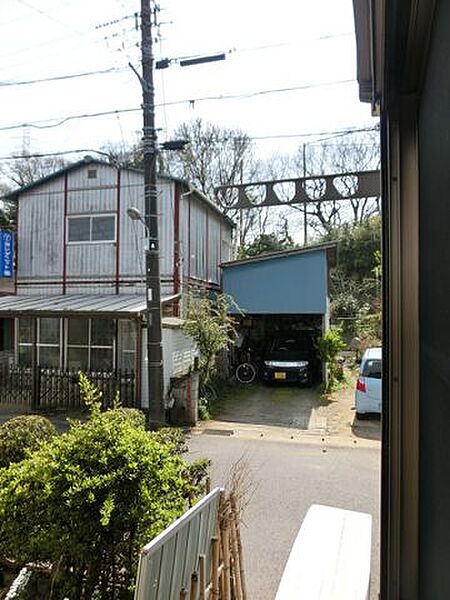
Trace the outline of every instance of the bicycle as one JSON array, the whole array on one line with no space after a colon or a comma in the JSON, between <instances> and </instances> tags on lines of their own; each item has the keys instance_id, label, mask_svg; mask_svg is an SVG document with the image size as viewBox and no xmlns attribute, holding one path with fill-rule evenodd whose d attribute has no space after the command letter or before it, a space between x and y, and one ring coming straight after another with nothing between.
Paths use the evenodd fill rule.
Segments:
<instances>
[{"instance_id":1,"label":"bicycle","mask_svg":"<svg viewBox=\"0 0 450 600\"><path fill-rule=\"evenodd\" d=\"M257 368L255 364L251 361L250 350L245 353L244 361L237 365L235 372L235 376L238 382L245 384L249 384L253 383L256 378L257 374Z\"/></svg>"}]
</instances>

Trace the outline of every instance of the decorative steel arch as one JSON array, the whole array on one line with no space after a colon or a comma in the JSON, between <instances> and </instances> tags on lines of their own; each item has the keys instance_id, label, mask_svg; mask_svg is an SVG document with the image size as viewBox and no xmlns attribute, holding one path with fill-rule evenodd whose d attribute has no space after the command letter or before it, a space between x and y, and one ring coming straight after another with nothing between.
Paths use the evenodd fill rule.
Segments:
<instances>
[{"instance_id":1,"label":"decorative steel arch","mask_svg":"<svg viewBox=\"0 0 450 600\"><path fill-rule=\"evenodd\" d=\"M352 172L316 176L228 185L214 188L220 205L232 209L244 209L273 206L349 200L349 199L379 197L381 188L380 181L380 170ZM275 186L282 184L294 184L294 192L291 198L287 199L280 198ZM264 189L264 195L259 201L252 196L251 190L257 186Z\"/></svg>"}]
</instances>

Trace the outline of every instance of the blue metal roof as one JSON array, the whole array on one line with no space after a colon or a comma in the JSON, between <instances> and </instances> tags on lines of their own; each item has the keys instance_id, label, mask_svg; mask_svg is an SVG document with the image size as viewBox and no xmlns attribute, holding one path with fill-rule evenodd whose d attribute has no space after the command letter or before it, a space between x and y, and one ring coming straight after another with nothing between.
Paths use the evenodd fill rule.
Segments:
<instances>
[{"instance_id":1,"label":"blue metal roof","mask_svg":"<svg viewBox=\"0 0 450 600\"><path fill-rule=\"evenodd\" d=\"M326 314L328 310L328 273L329 267L328 256L331 249L335 253L336 243L289 251L273 253L229 263L223 264L223 291L233 297L241 312L251 314ZM231 310L237 313L237 309Z\"/></svg>"}]
</instances>

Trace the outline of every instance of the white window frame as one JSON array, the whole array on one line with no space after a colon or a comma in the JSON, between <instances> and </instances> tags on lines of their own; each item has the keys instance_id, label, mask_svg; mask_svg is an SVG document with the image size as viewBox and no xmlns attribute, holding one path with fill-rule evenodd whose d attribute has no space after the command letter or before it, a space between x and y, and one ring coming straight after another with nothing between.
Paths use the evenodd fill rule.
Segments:
<instances>
[{"instance_id":1,"label":"white window frame","mask_svg":"<svg viewBox=\"0 0 450 600\"><path fill-rule=\"evenodd\" d=\"M66 245L81 245L104 244L116 243L117 229L117 217L116 213L110 212L104 212L106 213L84 214L86 213L80 214L67 215L66 220ZM92 240L92 224L94 219L103 217L113 217L114 221L114 233L112 239L98 240ZM89 233L90 231L89 240L69 240L69 230L70 220L80 219L81 218L89 218L90 224Z\"/></svg>"}]
</instances>

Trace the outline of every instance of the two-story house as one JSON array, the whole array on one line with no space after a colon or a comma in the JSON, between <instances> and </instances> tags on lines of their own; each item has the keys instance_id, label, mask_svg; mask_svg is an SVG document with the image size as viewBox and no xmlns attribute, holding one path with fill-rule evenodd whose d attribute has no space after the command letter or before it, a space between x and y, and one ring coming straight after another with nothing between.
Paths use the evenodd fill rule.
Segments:
<instances>
[{"instance_id":1,"label":"two-story house","mask_svg":"<svg viewBox=\"0 0 450 600\"><path fill-rule=\"evenodd\" d=\"M14 332L11 350L17 375L20 369L38 365L40 373L85 371L111 375L120 373L119 380L128 382L132 373L134 404L146 407L145 323L146 309L144 260L146 231L143 223L130 218L127 211L134 206L144 215L143 172L133 168L119 168L104 162L87 157L6 197L17 202L17 256L14 295L0 297L0 318L9 319ZM158 180L161 293L163 312L163 345L166 392L171 378L184 374L191 366L194 347L180 332L180 306L185 291L194 289L220 290L220 263L230 258L233 223L209 200L185 181L165 177ZM54 405L71 402L58 397L58 389L48 392L48 385L40 399L42 404ZM17 384L12 399L17 400Z\"/></svg>"}]
</instances>

